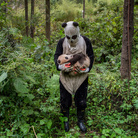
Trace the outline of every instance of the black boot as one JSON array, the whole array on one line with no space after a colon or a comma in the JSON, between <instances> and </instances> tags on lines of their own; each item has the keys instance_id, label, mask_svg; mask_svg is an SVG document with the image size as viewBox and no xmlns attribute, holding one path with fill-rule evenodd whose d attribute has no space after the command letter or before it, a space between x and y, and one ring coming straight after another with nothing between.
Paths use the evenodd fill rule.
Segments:
<instances>
[{"instance_id":1,"label":"black boot","mask_svg":"<svg viewBox=\"0 0 138 138\"><path fill-rule=\"evenodd\" d=\"M87 129L84 124L84 118L85 110L77 110L78 123L77 123L79 127L82 132L87 132Z\"/></svg>"},{"instance_id":2,"label":"black boot","mask_svg":"<svg viewBox=\"0 0 138 138\"><path fill-rule=\"evenodd\" d=\"M69 130L69 109L61 109L61 111L63 115L63 117L66 117L67 119L68 120L64 121L64 127L66 132L70 131Z\"/></svg>"}]
</instances>

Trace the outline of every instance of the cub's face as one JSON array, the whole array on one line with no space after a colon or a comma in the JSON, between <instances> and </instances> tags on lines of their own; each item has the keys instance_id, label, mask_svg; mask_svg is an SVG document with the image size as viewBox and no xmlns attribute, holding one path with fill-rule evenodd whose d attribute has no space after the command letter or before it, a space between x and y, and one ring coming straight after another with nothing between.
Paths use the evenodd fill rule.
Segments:
<instances>
[{"instance_id":1,"label":"cub's face","mask_svg":"<svg viewBox=\"0 0 138 138\"><path fill-rule=\"evenodd\" d=\"M61 65L62 64L66 63L67 62L74 57L72 56L74 55L69 55L63 54L59 56L57 62L57 63Z\"/></svg>"}]
</instances>

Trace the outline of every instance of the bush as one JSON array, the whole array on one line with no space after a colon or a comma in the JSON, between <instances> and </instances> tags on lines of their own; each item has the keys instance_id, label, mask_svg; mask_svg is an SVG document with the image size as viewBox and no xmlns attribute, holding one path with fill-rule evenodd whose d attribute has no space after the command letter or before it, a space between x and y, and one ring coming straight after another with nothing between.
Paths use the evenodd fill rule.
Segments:
<instances>
[{"instance_id":1,"label":"bush","mask_svg":"<svg viewBox=\"0 0 138 138\"><path fill-rule=\"evenodd\" d=\"M55 5L53 9L51 14L52 16L52 20L55 21L60 21L65 22L73 20L77 17L81 17L82 15L82 13L80 9L81 7L81 5L80 5L68 0L64 1L66 0L63 0L61 1Z\"/></svg>"},{"instance_id":2,"label":"bush","mask_svg":"<svg viewBox=\"0 0 138 138\"><path fill-rule=\"evenodd\" d=\"M94 48L95 62L92 70L89 74L89 81L88 94L86 114L86 124L88 131L85 135L81 133L77 125L76 109L74 106L74 100L70 112L70 131L65 134L64 127L64 118L61 116L60 111L59 73L56 69L53 58L57 42L61 37L64 37L63 29L60 21L52 22L52 31L51 42L47 42L44 35L41 31L42 23L39 28L39 37L35 36L34 40L21 34L21 30L16 28L9 28L5 22L0 31L0 112L0 137L4 138L9 137L36 137L40 138L47 137L70 137L74 138L79 137L99 137L103 138L108 137L122 137L120 138L132 137L137 138L137 115L138 103L137 94L138 84L137 79L138 75L137 70L138 63L137 62L137 40L136 31L135 29L134 42L135 49L133 53L131 65L131 79L128 85L128 80L121 81L119 68L121 63L121 52L120 54L122 31L122 10L118 3L107 3L99 2L95 8L91 11L92 17L84 19L78 18L73 20L79 22L82 35L88 36L91 40ZM104 8L100 5L105 5ZM116 7L112 4L117 4Z\"/></svg>"}]
</instances>

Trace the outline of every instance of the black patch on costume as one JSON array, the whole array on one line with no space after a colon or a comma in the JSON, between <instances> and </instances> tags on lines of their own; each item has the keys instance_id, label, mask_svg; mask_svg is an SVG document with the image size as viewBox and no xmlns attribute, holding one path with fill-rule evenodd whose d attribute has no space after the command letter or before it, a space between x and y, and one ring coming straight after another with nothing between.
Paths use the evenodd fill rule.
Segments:
<instances>
[{"instance_id":1,"label":"black patch on costume","mask_svg":"<svg viewBox=\"0 0 138 138\"><path fill-rule=\"evenodd\" d=\"M73 22L73 25L76 27L80 25L76 22Z\"/></svg>"},{"instance_id":2,"label":"black patch on costume","mask_svg":"<svg viewBox=\"0 0 138 138\"><path fill-rule=\"evenodd\" d=\"M63 23L62 26L64 29L67 25L67 23Z\"/></svg>"}]
</instances>

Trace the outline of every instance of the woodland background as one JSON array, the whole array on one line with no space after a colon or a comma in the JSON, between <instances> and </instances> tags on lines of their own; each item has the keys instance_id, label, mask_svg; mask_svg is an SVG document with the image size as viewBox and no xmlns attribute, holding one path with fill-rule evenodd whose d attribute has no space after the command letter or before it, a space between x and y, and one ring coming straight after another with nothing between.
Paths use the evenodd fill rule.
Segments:
<instances>
[{"instance_id":1,"label":"woodland background","mask_svg":"<svg viewBox=\"0 0 138 138\"><path fill-rule=\"evenodd\" d=\"M51 31L50 40L46 39L45 31L46 27L45 0L35 0L33 17L31 10L31 0L28 0L28 23L25 19L25 1L21 0L0 0L0 138L14 137L21 138L31 138L35 137L40 138L52 137L69 138L89 137L98 138L134 138L138 137L138 55L138 6L137 1L135 1L134 10L134 26L133 45L131 53L131 80L121 79L120 69L121 63L122 33L123 35L123 0L85 0L85 18L82 17L83 4L82 0L50 0L50 11ZM62 23L71 20L78 22L80 26L81 35L85 35L91 40L95 56L94 66L89 74L88 105L85 118L88 131L85 135L81 133L77 125L76 110L73 102L72 107L70 110L70 124L71 128L69 132L65 134L64 127L64 119L60 113L59 78L59 73L56 69L54 62L54 54L57 43L60 38L64 37L64 32L61 26ZM28 37L26 34L26 25L28 25ZM31 34L31 25L33 28L33 37Z\"/></svg>"}]
</instances>

